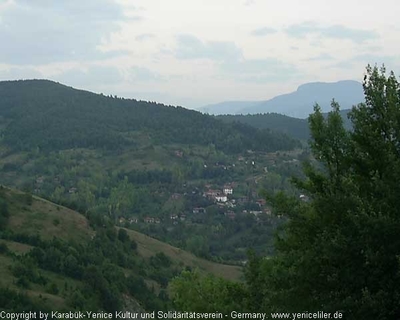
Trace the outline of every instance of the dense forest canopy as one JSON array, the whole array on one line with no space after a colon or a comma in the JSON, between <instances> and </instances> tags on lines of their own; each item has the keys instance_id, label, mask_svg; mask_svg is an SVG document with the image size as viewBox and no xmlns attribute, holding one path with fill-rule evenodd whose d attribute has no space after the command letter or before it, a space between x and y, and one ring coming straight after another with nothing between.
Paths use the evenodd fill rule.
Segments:
<instances>
[{"instance_id":1,"label":"dense forest canopy","mask_svg":"<svg viewBox=\"0 0 400 320\"><path fill-rule=\"evenodd\" d=\"M231 115L230 114L224 115L220 115L216 116L216 118L228 123L233 122L245 123L259 129L268 128L274 131L279 132L283 132L292 137L302 140L308 140L310 137L310 133L306 119L302 119L291 117L284 115L276 113L266 113L264 114Z\"/></svg>"},{"instance_id":2,"label":"dense forest canopy","mask_svg":"<svg viewBox=\"0 0 400 320\"><path fill-rule=\"evenodd\" d=\"M311 201L303 202L282 193L269 197L277 214L282 214L289 218L276 239L276 255L270 259L250 255L246 273L246 283L239 287L212 278L202 281L195 274L185 273L174 284L175 300L182 308L207 308L194 296L199 294L210 299L214 308L226 311L226 301L235 301L235 307L254 312L262 310L285 312L314 312L321 311L333 313L340 311L345 319L396 319L400 317L399 289L400 215L398 203L400 171L400 85L393 72L386 76L384 68L369 67L363 84L366 101L353 108L349 115L354 128L351 132L344 129L338 103L332 102L332 110L326 119L317 105L309 120L312 138L311 145L314 156L321 161L322 167L305 163L304 168L306 179L295 179L294 184L310 197ZM184 291L190 293L182 299Z\"/></svg>"},{"instance_id":3,"label":"dense forest canopy","mask_svg":"<svg viewBox=\"0 0 400 320\"><path fill-rule=\"evenodd\" d=\"M238 153L246 149L265 151L274 151L280 149L291 149L297 146L298 142L282 134L272 132L268 129L258 130L243 124L225 124L209 116L179 107L166 106L161 104L101 95L75 89L46 80L28 80L24 81L10 81L0 82L0 111L2 134L7 145L16 150L29 150L38 147L43 150L58 150L83 147L114 149L137 146L143 139L154 144L164 144L177 143L206 145L213 144L219 150L229 153Z\"/></svg>"},{"instance_id":4,"label":"dense forest canopy","mask_svg":"<svg viewBox=\"0 0 400 320\"><path fill-rule=\"evenodd\" d=\"M216 118L228 123L235 122L244 123L259 129L265 129L267 128L273 131L283 133L293 138L308 141L310 138L310 131L308 123L306 119L303 119L291 117L281 114L275 113L259 113L261 114L233 115L228 114L215 116ZM347 115L350 110L346 109L347 110L340 110L341 115L346 129L351 129L351 123L347 116ZM324 114L325 118L327 115L325 112Z\"/></svg>"}]
</instances>

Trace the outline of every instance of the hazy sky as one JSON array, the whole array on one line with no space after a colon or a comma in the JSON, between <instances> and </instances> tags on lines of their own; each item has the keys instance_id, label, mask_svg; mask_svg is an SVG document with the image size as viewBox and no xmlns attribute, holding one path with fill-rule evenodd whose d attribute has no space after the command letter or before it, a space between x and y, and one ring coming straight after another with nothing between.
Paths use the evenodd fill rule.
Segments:
<instances>
[{"instance_id":1,"label":"hazy sky","mask_svg":"<svg viewBox=\"0 0 400 320\"><path fill-rule=\"evenodd\" d=\"M0 0L0 80L46 78L79 88L121 96L181 105L191 108L226 100L259 100L295 90L302 83L317 81L334 81L346 79L362 80L365 64L384 64L400 76L400 26L398 22L400 7L397 0L337 0L333 1L313 0L122 0L68 0L64 1L44 0Z\"/></svg>"}]
</instances>

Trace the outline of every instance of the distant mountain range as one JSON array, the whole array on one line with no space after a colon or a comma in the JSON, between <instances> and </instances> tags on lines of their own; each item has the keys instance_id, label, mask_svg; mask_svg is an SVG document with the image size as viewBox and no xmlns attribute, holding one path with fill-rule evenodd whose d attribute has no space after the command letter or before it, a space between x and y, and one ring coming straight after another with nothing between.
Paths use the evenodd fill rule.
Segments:
<instances>
[{"instance_id":1,"label":"distant mountain range","mask_svg":"<svg viewBox=\"0 0 400 320\"><path fill-rule=\"evenodd\" d=\"M317 82L300 85L296 91L291 93L277 96L269 100L261 101L230 101L213 104L203 107L199 110L206 113L217 115L226 114L249 114L272 113L278 113L297 118L307 118L309 114L313 112L313 107L317 102L321 107L323 112L330 112L330 104L333 98L340 104L342 109L348 109L357 104L364 101L364 95L361 83L353 80L345 80L332 83Z\"/></svg>"}]
</instances>

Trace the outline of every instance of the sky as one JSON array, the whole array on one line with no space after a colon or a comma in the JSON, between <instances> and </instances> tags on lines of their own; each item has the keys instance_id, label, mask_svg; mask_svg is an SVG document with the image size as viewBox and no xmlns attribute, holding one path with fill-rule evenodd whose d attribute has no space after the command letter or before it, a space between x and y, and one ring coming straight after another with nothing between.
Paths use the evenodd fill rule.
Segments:
<instances>
[{"instance_id":1,"label":"sky","mask_svg":"<svg viewBox=\"0 0 400 320\"><path fill-rule=\"evenodd\" d=\"M231 100L263 100L296 90L300 84L318 81L331 82L350 79L362 81L366 64L385 64L386 68L400 74L400 26L397 22L400 12L398 0L338 0L332 1L308 0L103 0L0 0L0 80L31 79L50 79L70 86L95 92L182 106L195 109L208 104Z\"/></svg>"}]
</instances>

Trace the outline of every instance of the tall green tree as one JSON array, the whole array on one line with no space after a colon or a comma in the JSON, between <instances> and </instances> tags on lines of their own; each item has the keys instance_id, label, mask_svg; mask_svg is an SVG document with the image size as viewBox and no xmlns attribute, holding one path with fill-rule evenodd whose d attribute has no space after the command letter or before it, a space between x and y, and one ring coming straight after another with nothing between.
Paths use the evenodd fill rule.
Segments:
<instances>
[{"instance_id":1,"label":"tall green tree","mask_svg":"<svg viewBox=\"0 0 400 320\"><path fill-rule=\"evenodd\" d=\"M220 312L224 314L228 314L234 310L244 310L243 297L244 299L244 291L242 286L238 283L230 282L221 278L217 278L210 275L208 276L203 276L196 270L192 272L183 271L180 277L175 279L171 285L171 292L173 296L174 303L178 310L196 312Z\"/></svg>"},{"instance_id":2,"label":"tall green tree","mask_svg":"<svg viewBox=\"0 0 400 320\"><path fill-rule=\"evenodd\" d=\"M265 286L270 288L264 299L266 306L272 309L298 311L307 310L342 311L348 319L398 319L400 315L399 265L400 241L398 235L400 228L400 210L398 204L400 173L400 86L394 74L386 76L385 69L368 66L364 82L365 102L354 107L350 115L354 129L350 132L344 129L337 102L332 101L332 111L326 120L322 115L320 108L316 105L314 114L310 116L309 121L312 136L311 147L315 158L320 161L320 165L305 164L306 181L295 180L295 184L312 198L311 202L305 203L279 195L273 201L279 213L288 214L289 220L277 240L277 257L265 261L265 267L270 271L264 281Z\"/></svg>"},{"instance_id":3,"label":"tall green tree","mask_svg":"<svg viewBox=\"0 0 400 320\"><path fill-rule=\"evenodd\" d=\"M269 198L277 214L284 215L287 219L276 239L276 254L269 258L260 258L250 255L245 274L246 282L242 288L242 308L255 312L262 310L273 312L307 312L323 311L332 313L341 312L345 319L400 319L400 209L399 203L400 187L400 85L392 71L387 77L385 68L367 66L364 82L365 102L354 107L349 115L353 126L351 131L345 131L338 104L334 101L328 117L324 118L318 105L309 119L311 137L310 146L316 161L304 164L305 179L293 179L294 184L311 199L307 202L279 193ZM184 291L178 288L196 288L196 294L207 296L212 287L199 283L198 277L185 275L175 282L175 297L179 307L192 308L191 301L197 309L199 300L191 299L189 294L184 301L179 299ZM223 302L230 299L224 296L213 300Z\"/></svg>"}]
</instances>

